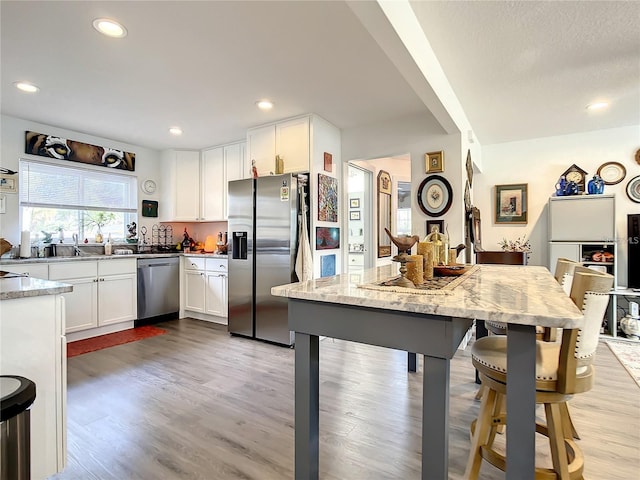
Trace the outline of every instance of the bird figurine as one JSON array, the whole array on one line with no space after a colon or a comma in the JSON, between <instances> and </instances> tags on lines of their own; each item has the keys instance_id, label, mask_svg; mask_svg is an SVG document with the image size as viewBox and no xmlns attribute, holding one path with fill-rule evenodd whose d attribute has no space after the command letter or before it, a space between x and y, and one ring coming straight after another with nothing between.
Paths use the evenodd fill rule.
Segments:
<instances>
[{"instance_id":1,"label":"bird figurine","mask_svg":"<svg viewBox=\"0 0 640 480\"><path fill-rule=\"evenodd\" d=\"M409 236L407 235L396 236L394 237L386 227L385 231L391 240L398 248L398 253L392 260L400 263L400 276L391 281L390 285L392 285L409 288L415 288L414 283L406 277L407 267L406 269L406 264L409 258L411 248L420 240L418 235Z\"/></svg>"},{"instance_id":2,"label":"bird figurine","mask_svg":"<svg viewBox=\"0 0 640 480\"><path fill-rule=\"evenodd\" d=\"M400 253L406 252L408 254L413 246L419 241L419 236L417 235L410 236L406 235L397 236L393 236L389 230L385 227L385 231L391 240L397 247Z\"/></svg>"}]
</instances>

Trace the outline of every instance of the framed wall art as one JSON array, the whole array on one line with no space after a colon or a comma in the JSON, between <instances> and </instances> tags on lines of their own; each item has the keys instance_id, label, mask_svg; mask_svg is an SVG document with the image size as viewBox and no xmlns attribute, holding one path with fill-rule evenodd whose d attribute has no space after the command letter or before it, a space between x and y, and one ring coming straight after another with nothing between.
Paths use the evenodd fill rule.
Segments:
<instances>
[{"instance_id":1,"label":"framed wall art","mask_svg":"<svg viewBox=\"0 0 640 480\"><path fill-rule=\"evenodd\" d=\"M321 256L321 277L335 276L336 272L336 254L327 255Z\"/></svg>"},{"instance_id":2,"label":"framed wall art","mask_svg":"<svg viewBox=\"0 0 640 480\"><path fill-rule=\"evenodd\" d=\"M425 162L426 166L425 171L427 173L433 173L444 172L444 155L442 150L438 152L425 153Z\"/></svg>"},{"instance_id":3,"label":"framed wall art","mask_svg":"<svg viewBox=\"0 0 640 480\"><path fill-rule=\"evenodd\" d=\"M324 152L324 170L328 172L332 172L332 154L328 153L329 152Z\"/></svg>"},{"instance_id":4,"label":"framed wall art","mask_svg":"<svg viewBox=\"0 0 640 480\"><path fill-rule=\"evenodd\" d=\"M495 185L495 224L527 224L527 211L528 207L527 190L528 184L512 184L508 185Z\"/></svg>"},{"instance_id":5,"label":"framed wall art","mask_svg":"<svg viewBox=\"0 0 640 480\"><path fill-rule=\"evenodd\" d=\"M360 199L358 198L354 198L350 199L350 208L360 208Z\"/></svg>"},{"instance_id":6,"label":"framed wall art","mask_svg":"<svg viewBox=\"0 0 640 480\"><path fill-rule=\"evenodd\" d=\"M0 174L0 192L12 193L16 193L17 191L18 178L17 175L6 175Z\"/></svg>"},{"instance_id":7,"label":"framed wall art","mask_svg":"<svg viewBox=\"0 0 640 480\"><path fill-rule=\"evenodd\" d=\"M444 227L445 229L444 220L442 219L440 220L427 220L426 223L426 235L428 235L432 232L432 228L437 225L439 233L444 233Z\"/></svg>"},{"instance_id":8,"label":"framed wall art","mask_svg":"<svg viewBox=\"0 0 640 480\"><path fill-rule=\"evenodd\" d=\"M323 250L336 249L340 248L340 229L336 227L316 227L316 250Z\"/></svg>"},{"instance_id":9,"label":"framed wall art","mask_svg":"<svg viewBox=\"0 0 640 480\"><path fill-rule=\"evenodd\" d=\"M350 220L361 220L361 213L358 209L358 211L350 211Z\"/></svg>"},{"instance_id":10,"label":"framed wall art","mask_svg":"<svg viewBox=\"0 0 640 480\"><path fill-rule=\"evenodd\" d=\"M419 186L418 191L418 204L423 213L432 217L438 217L443 215L450 209L453 199L453 193L451 185L444 177L436 175L431 175L423 180Z\"/></svg>"},{"instance_id":11,"label":"framed wall art","mask_svg":"<svg viewBox=\"0 0 640 480\"><path fill-rule=\"evenodd\" d=\"M336 178L321 174L318 174L318 221L338 222L338 182Z\"/></svg>"}]
</instances>

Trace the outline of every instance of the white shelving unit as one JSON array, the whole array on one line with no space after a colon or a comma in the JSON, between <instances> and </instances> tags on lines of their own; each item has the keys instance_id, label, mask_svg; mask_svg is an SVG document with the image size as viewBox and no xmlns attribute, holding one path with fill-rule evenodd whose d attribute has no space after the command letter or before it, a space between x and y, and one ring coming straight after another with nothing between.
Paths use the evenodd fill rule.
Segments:
<instances>
[{"instance_id":1,"label":"white shelving unit","mask_svg":"<svg viewBox=\"0 0 640 480\"><path fill-rule=\"evenodd\" d=\"M586 266L604 266L607 272L614 276L614 293L617 286L617 274L618 256L615 225L615 195L579 195L565 197L550 197L549 202L548 228L549 236L549 266L550 272L554 270L558 258L565 258L579 262ZM616 295L612 293L610 308L607 319L610 332L614 337L617 333L617 319L616 315L617 303ZM594 255L599 252L611 254L611 261L599 261L594 259Z\"/></svg>"}]
</instances>

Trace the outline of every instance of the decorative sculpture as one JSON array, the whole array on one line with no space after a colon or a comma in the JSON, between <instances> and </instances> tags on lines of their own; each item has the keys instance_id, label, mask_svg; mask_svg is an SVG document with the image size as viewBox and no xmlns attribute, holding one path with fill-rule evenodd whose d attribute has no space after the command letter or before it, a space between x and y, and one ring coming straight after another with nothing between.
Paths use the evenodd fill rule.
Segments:
<instances>
[{"instance_id":1,"label":"decorative sculpture","mask_svg":"<svg viewBox=\"0 0 640 480\"><path fill-rule=\"evenodd\" d=\"M415 288L414 283L406 277L407 267L406 269L406 264L409 259L409 253L411 249L419 240L419 235L407 236L408 235L397 236L393 236L389 230L385 227L385 231L391 240L398 248L398 255L394 256L392 260L400 263L400 272L401 276L393 280L390 284L408 288Z\"/></svg>"}]
</instances>

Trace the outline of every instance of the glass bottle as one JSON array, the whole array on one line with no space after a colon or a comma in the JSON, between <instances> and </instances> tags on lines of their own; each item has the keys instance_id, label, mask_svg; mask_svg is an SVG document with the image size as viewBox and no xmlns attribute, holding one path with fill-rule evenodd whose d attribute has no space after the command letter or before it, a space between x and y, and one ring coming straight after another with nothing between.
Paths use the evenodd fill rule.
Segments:
<instances>
[{"instance_id":1,"label":"glass bottle","mask_svg":"<svg viewBox=\"0 0 640 480\"><path fill-rule=\"evenodd\" d=\"M438 225L433 225L431 231L425 238L425 242L433 242L433 266L447 265L449 249L449 240L447 235L440 232Z\"/></svg>"}]
</instances>

